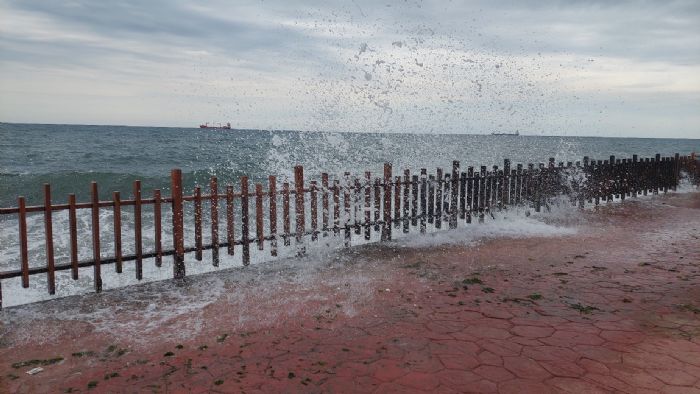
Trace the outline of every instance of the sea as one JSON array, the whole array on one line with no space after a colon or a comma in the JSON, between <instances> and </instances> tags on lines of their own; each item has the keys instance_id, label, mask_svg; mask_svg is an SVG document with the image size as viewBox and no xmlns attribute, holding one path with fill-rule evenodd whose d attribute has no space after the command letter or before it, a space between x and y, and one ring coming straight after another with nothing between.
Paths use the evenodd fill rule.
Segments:
<instances>
[{"instance_id":1,"label":"sea","mask_svg":"<svg viewBox=\"0 0 700 394\"><path fill-rule=\"evenodd\" d=\"M197 184L205 190L211 176L217 176L221 190L229 183L238 191L241 176L249 176L252 183L266 184L268 175L278 176L278 184L293 179L293 166L302 164L306 179L319 178L324 171L339 179L345 171L361 178L367 170L375 177L381 177L384 163L392 163L395 176L408 169L414 173L422 168L434 173L436 168L451 170L453 160L459 160L463 169L469 166L501 166L507 157L513 165L546 162L552 156L557 162L580 161L585 155L593 159L626 158L636 154L642 157L700 152L700 139L628 138L522 135L518 136L375 133L347 133L271 130L224 130L191 128L30 124L0 123L0 207L15 207L19 196L25 196L29 205L41 205L43 201L43 184L50 183L53 203L66 203L68 194L75 193L79 202L89 202L90 183L97 181L101 199L111 199L112 192L119 191L123 199L131 197L133 180L141 180L144 198L152 196L152 189L160 188L165 196L169 195L170 170L174 168L182 169L185 193L190 195ZM0 215L0 271L19 269L18 223L15 215ZM40 213L28 216L30 266L45 265L43 218ZM67 212L54 213L54 237L57 263L65 263L69 257ZM58 277L58 297L92 290L90 271L86 270L74 284L65 270ZM79 210L80 259L91 259L90 210ZM48 298L43 296L17 296L20 292L17 280L5 280L5 305L19 304ZM100 214L102 223L102 253L106 256L112 255L111 210L103 209ZM150 280L166 279L172 275L172 267L155 268L146 260L146 277ZM124 209L124 240L125 254L133 250L130 210ZM147 227L153 212L144 207L144 250L149 251L153 242L152 227ZM107 289L134 283L133 275L120 275L104 281ZM34 275L31 286L45 290L46 283L44 275ZM238 259L223 261L219 269L240 264ZM267 255L254 253L253 260L268 260ZM188 272L204 272L213 269L208 263L206 267ZM168 240L168 230L165 224L163 240ZM186 243L192 243L190 230ZM162 223L168 223L166 212ZM193 225L187 221L186 230Z\"/></svg>"},{"instance_id":2,"label":"sea","mask_svg":"<svg viewBox=\"0 0 700 394\"><path fill-rule=\"evenodd\" d=\"M451 169L453 160L459 160L462 167L502 165L505 158L523 164L545 162L552 156L558 162L577 161L586 156L596 159L607 159L611 154L622 159L636 154L642 157L700 152L700 139L618 138L525 135L521 136L350 133L253 130L224 130L189 128L68 125L16 124L0 123L0 207L16 206L18 196L25 196L29 204L43 204L43 183L50 183L55 202L65 202L69 193L75 193L80 201L89 198L90 182L97 181L102 198L109 198L114 190L129 196L134 180L141 179L144 191L156 188L169 189L170 169L181 168L187 193L197 184L207 184L210 176L217 176L220 184L239 184L241 175L249 176L252 182L264 182L270 174L289 180L295 165L304 165L306 177L316 177L322 172L338 175L347 171L355 175L363 175L365 170L381 177L383 162L392 163L396 175L404 169Z\"/></svg>"}]
</instances>

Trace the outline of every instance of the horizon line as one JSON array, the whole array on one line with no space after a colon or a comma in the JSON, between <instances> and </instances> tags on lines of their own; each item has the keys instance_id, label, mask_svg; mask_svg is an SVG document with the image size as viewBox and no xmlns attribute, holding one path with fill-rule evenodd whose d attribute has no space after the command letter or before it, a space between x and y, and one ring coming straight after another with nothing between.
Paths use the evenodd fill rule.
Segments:
<instances>
[{"instance_id":1,"label":"horizon line","mask_svg":"<svg viewBox=\"0 0 700 394\"><path fill-rule=\"evenodd\" d=\"M456 133L396 132L392 131L378 132L348 131L303 130L285 129L238 128L232 128L230 129L220 129L217 131L246 131L269 132L324 133L369 134L389 134L398 135L402 134L417 135L457 135L480 136L498 136L485 133ZM184 129L191 129L200 130L199 126L193 126L189 127L181 126L161 126L105 124L58 123L39 123L17 122L10 122L0 121L0 124L22 125L61 126L126 127L141 128L161 128ZM652 137L630 136L610 136L588 135L565 135L553 134L549 135L529 134L531 133L524 134L520 133L517 137L548 137L571 138L603 138L626 139L665 139L688 140L700 140L700 138L678 137ZM498 137L509 137L509 135L501 135Z\"/></svg>"}]
</instances>

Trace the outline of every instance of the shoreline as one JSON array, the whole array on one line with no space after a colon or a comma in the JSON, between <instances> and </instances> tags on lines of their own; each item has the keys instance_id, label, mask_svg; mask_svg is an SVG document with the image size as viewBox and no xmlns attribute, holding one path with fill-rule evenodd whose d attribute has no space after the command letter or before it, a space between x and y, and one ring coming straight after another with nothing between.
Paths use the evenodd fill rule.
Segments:
<instances>
[{"instance_id":1,"label":"shoreline","mask_svg":"<svg viewBox=\"0 0 700 394\"><path fill-rule=\"evenodd\" d=\"M554 237L487 239L468 245L447 244L413 249L398 242L347 249L329 261L314 261L314 256L248 267L249 272L220 272L190 279L184 286L160 282L115 291L10 308L0 312L0 370L0 387L13 392L45 391L50 387L86 390L92 381L99 390L145 389L155 384L160 391L197 389L227 391L245 390L306 392L392 390L459 391L465 389L487 392L554 391L700 391L700 268L700 193L683 193L613 204L572 216L552 217L549 222L578 228L576 233ZM11 364L28 360L48 360L63 357L35 376L24 374L30 367L13 368Z\"/></svg>"}]
</instances>

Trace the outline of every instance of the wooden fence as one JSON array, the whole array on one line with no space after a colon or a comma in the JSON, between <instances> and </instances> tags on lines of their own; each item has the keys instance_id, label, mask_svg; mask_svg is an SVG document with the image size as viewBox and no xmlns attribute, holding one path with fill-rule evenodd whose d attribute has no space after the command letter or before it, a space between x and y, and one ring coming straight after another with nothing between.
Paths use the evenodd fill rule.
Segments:
<instances>
[{"instance_id":1,"label":"wooden fence","mask_svg":"<svg viewBox=\"0 0 700 394\"><path fill-rule=\"evenodd\" d=\"M294 183L284 182L278 191L276 176L269 176L266 191L261 183L250 186L248 176L241 177L238 191L231 184L220 190L216 176L212 177L206 195L198 185L192 195L183 195L181 169L171 170L171 196L163 196L160 190L153 190L152 197L144 197L138 180L133 182L133 198L122 200L119 192L114 192L111 201L99 201L97 182L91 182L91 201L78 203L74 194L70 194L66 204L53 204L50 184L44 184L44 205L28 206L24 197L18 197L18 207L0 208L0 215L17 215L20 268L0 273L0 309L2 305L2 280L20 277L22 288L28 288L32 275L46 274L49 294L56 294L56 271L70 270L72 279L77 281L80 267L93 267L94 288L97 293L102 290L102 265L113 264L117 273L121 273L125 262L134 262L137 280L143 279L143 259L153 258L159 268L165 256L173 256L173 278L184 278L186 274L185 254L194 252L196 260L202 260L203 250L211 250L212 265L219 266L219 251L224 248L230 256L240 249L243 265L249 265L251 243L262 251L267 240L272 257L277 255L278 241L287 247L293 238L300 254L305 243L316 241L318 237L343 236L345 245L350 247L352 231L370 241L372 232L380 232L382 241L393 239L393 230L408 233L410 225L425 234L428 225L437 229L456 228L460 220L470 224L474 220L481 222L493 211L519 206L539 211L554 199L563 197L576 207L583 208L585 204L663 192L677 188L681 171L698 176L699 164L694 156L661 157L658 153L655 157L641 159L636 156L626 159L591 160L585 156L582 162L555 163L553 157L546 163L511 166L507 158L502 167L468 167L466 172L460 172L460 162L454 161L449 174L438 168L433 175L422 169L416 175L405 169L402 175L394 175L391 164L385 164L382 178L365 171L364 177L351 177L349 172L339 179L332 179L324 172L319 180L305 181L302 166L294 167ZM45 236L46 265L29 267L27 229L27 213L43 212ZM52 214L67 209L70 256L67 261L55 262L54 254ZM77 210L91 210L92 259L78 261ZM124 255L122 248L122 212L125 208L133 211L134 254ZM153 250L143 251L142 208L152 204L154 236ZM111 209L113 213L113 240L100 239L100 209ZM163 248L162 213L165 205L172 212L172 248ZM192 216L186 219L194 221L194 245L185 246L185 204L193 204ZM203 202L209 202L210 243L203 244ZM113 256L101 256L101 242L113 243ZM225 223L220 223L219 209L225 210ZM291 197L293 202L294 232L291 227L292 216ZM282 207L282 216L278 217L278 202ZM278 219L283 223L279 232ZM219 233L223 226L226 234Z\"/></svg>"}]
</instances>

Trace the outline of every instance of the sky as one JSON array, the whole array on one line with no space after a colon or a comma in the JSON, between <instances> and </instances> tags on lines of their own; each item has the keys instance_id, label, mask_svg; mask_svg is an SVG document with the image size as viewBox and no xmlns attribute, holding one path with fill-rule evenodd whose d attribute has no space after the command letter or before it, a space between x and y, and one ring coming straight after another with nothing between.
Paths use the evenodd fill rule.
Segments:
<instances>
[{"instance_id":1,"label":"sky","mask_svg":"<svg viewBox=\"0 0 700 394\"><path fill-rule=\"evenodd\" d=\"M247 1L155 0L91 1L0 0L0 122L132 125L194 127L203 122L230 122L234 128L371 132L464 133L519 132L523 134L700 138L700 1L492 1L313 1L263 0Z\"/></svg>"}]
</instances>

